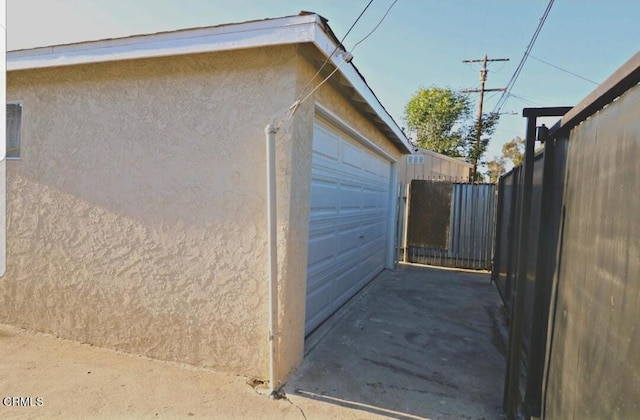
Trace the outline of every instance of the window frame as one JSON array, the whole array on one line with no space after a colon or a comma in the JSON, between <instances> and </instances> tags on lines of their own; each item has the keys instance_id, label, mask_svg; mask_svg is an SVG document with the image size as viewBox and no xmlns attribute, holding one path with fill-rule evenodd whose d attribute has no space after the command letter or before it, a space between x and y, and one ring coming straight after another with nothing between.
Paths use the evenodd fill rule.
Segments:
<instances>
[{"instance_id":1,"label":"window frame","mask_svg":"<svg viewBox=\"0 0 640 420\"><path fill-rule=\"evenodd\" d=\"M424 155L418 154L410 154L412 155L407 155L407 165L424 165Z\"/></svg>"},{"instance_id":2,"label":"window frame","mask_svg":"<svg viewBox=\"0 0 640 420\"><path fill-rule=\"evenodd\" d=\"M5 160L22 160L22 148L23 132L24 110L24 104L22 100L6 100L6 106L11 105L19 105L21 110L20 114L19 137L20 135L19 144L19 149L17 157L12 157L8 156L7 150L8 146L8 138L5 137L6 142L5 143ZM7 130L6 123L6 115L5 118L5 131Z\"/></svg>"}]
</instances>

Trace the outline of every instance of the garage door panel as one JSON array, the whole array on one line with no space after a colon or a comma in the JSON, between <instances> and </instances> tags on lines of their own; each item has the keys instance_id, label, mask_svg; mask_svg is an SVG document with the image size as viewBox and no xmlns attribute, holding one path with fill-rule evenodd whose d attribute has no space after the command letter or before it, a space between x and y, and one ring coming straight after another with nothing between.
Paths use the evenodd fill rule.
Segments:
<instances>
[{"instance_id":1,"label":"garage door panel","mask_svg":"<svg viewBox=\"0 0 640 420\"><path fill-rule=\"evenodd\" d=\"M343 253L348 252L360 246L361 242L360 235L361 237L361 230L359 226L357 226L348 230L339 232L338 237L338 252Z\"/></svg>"},{"instance_id":2,"label":"garage door panel","mask_svg":"<svg viewBox=\"0 0 640 420\"><path fill-rule=\"evenodd\" d=\"M338 197L339 193L338 188L335 184L333 184L317 180L312 182L311 187L314 193L311 197L310 204L311 208L314 212L325 211L332 211L337 213L338 205Z\"/></svg>"},{"instance_id":3,"label":"garage door panel","mask_svg":"<svg viewBox=\"0 0 640 420\"><path fill-rule=\"evenodd\" d=\"M332 283L339 269L336 266L336 260L329 262L325 260L317 264L313 267L310 267L308 271L307 290L307 295L311 294L315 290L321 288L329 287Z\"/></svg>"},{"instance_id":4,"label":"garage door panel","mask_svg":"<svg viewBox=\"0 0 640 420\"><path fill-rule=\"evenodd\" d=\"M362 232L363 240L370 241L380 238L379 231L378 227L379 223L373 223L375 224L371 224L363 226L361 230Z\"/></svg>"},{"instance_id":5,"label":"garage door panel","mask_svg":"<svg viewBox=\"0 0 640 420\"><path fill-rule=\"evenodd\" d=\"M378 251L382 246L386 245L386 236L382 236L384 237L379 237L374 240L368 242L361 247L364 254L367 255L373 254L373 253ZM384 249L381 254L384 255Z\"/></svg>"},{"instance_id":6,"label":"garage door panel","mask_svg":"<svg viewBox=\"0 0 640 420\"><path fill-rule=\"evenodd\" d=\"M352 145L343 141L342 144L342 163L350 167L355 168L360 172L363 166L363 155L364 151L360 148L354 145Z\"/></svg>"},{"instance_id":7,"label":"garage door panel","mask_svg":"<svg viewBox=\"0 0 640 420\"><path fill-rule=\"evenodd\" d=\"M333 285L330 283L323 283L322 287L318 288L309 294L307 300L307 307L305 324L313 323L317 324L319 320L320 322L330 314L332 310L332 304L331 297L333 294L326 289L331 289Z\"/></svg>"},{"instance_id":8,"label":"garage door panel","mask_svg":"<svg viewBox=\"0 0 640 420\"><path fill-rule=\"evenodd\" d=\"M319 141L313 141L312 149L316 159L321 156L337 161L340 155L341 141L329 130L319 126L314 126L314 138Z\"/></svg>"},{"instance_id":9,"label":"garage door panel","mask_svg":"<svg viewBox=\"0 0 640 420\"><path fill-rule=\"evenodd\" d=\"M362 187L355 187L351 186L341 185L339 195L340 199L339 206L339 212L342 212L343 210L360 209L362 201Z\"/></svg>"},{"instance_id":10,"label":"garage door panel","mask_svg":"<svg viewBox=\"0 0 640 420\"><path fill-rule=\"evenodd\" d=\"M364 189L362 197L362 206L364 209L375 208L379 207L379 196L381 192L369 189Z\"/></svg>"},{"instance_id":11,"label":"garage door panel","mask_svg":"<svg viewBox=\"0 0 640 420\"><path fill-rule=\"evenodd\" d=\"M371 190L381 190L380 185L380 181L371 177L363 177L361 170L357 173L351 173L345 171L339 175L339 181L342 186L348 187L350 186L354 188L363 188Z\"/></svg>"},{"instance_id":12,"label":"garage door panel","mask_svg":"<svg viewBox=\"0 0 640 420\"><path fill-rule=\"evenodd\" d=\"M319 123L314 128L314 140L312 163L311 203L309 229L309 263L307 273L307 302L306 333L310 332L376 275L384 269L387 243L388 201L390 190L390 164L370 150L334 129Z\"/></svg>"},{"instance_id":13,"label":"garage door panel","mask_svg":"<svg viewBox=\"0 0 640 420\"><path fill-rule=\"evenodd\" d=\"M364 159L363 169L366 172L373 175L377 175L379 171L379 162L375 157L370 155L366 155Z\"/></svg>"},{"instance_id":14,"label":"garage door panel","mask_svg":"<svg viewBox=\"0 0 640 420\"><path fill-rule=\"evenodd\" d=\"M369 270L362 264L357 264L349 267L349 269L336 277L334 291L335 293L336 305L341 305L357 291L360 287L360 281L353 281L353 279L364 279L368 273Z\"/></svg>"},{"instance_id":15,"label":"garage door panel","mask_svg":"<svg viewBox=\"0 0 640 420\"><path fill-rule=\"evenodd\" d=\"M331 234L317 237L310 237L308 248L308 266L312 267L316 264L324 260L331 259L336 257L336 235L332 232Z\"/></svg>"}]
</instances>

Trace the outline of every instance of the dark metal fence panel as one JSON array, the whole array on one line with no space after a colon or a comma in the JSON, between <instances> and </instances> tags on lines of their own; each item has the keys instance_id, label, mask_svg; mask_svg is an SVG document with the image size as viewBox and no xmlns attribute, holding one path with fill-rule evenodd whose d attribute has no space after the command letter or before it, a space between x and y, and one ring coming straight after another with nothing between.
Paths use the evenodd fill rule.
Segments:
<instances>
[{"instance_id":1,"label":"dark metal fence panel","mask_svg":"<svg viewBox=\"0 0 640 420\"><path fill-rule=\"evenodd\" d=\"M499 185L500 192L497 203L496 240L496 246L494 258L494 265L492 271L492 278L495 282L504 304L508 310L511 306L511 300L513 295L516 260L516 249L513 245L517 240L517 227L519 212L519 190L521 179L521 168L517 167L500 178Z\"/></svg>"},{"instance_id":2,"label":"dark metal fence panel","mask_svg":"<svg viewBox=\"0 0 640 420\"><path fill-rule=\"evenodd\" d=\"M640 311L640 162L640 54L639 52L576 107L526 108L522 114L528 118L525 165L501 179L496 261L492 275L508 310L510 329L504 408L508 420L519 417L568 418L635 418L640 411L640 329L636 327ZM541 180L540 165L532 159L537 117L564 116L547 137L541 129L545 143ZM516 193L508 200L510 181ZM509 229L510 222L518 228Z\"/></svg>"},{"instance_id":3,"label":"dark metal fence panel","mask_svg":"<svg viewBox=\"0 0 640 420\"><path fill-rule=\"evenodd\" d=\"M539 153L534 157L535 122L537 117L542 116L561 115L571 109L567 107L553 108L525 109L524 115L529 118L527 128L525 164L514 169L514 185L518 191L510 203L503 200L500 206L510 206L512 229L507 231L506 244L500 248L506 252L507 270L504 295L509 317L510 327L509 349L505 390L505 409L508 418L513 418L519 410L529 416L540 416L541 383L544 354L544 345L540 338L543 334L543 300L539 289L542 283L537 281L540 268L537 257L547 251L539 252L542 246L540 232L548 226L548 218L543 210L551 203L548 197L551 190L548 185L553 179L553 157L547 158L547 153ZM499 276L499 272L494 269L493 278ZM548 141L545 146L546 152L552 143ZM553 248L555 244L546 244Z\"/></svg>"},{"instance_id":4,"label":"dark metal fence panel","mask_svg":"<svg viewBox=\"0 0 640 420\"><path fill-rule=\"evenodd\" d=\"M550 139L545 143L543 176L540 209L540 222L537 234L537 245L533 302L533 311L529 338L530 344L527 361L527 381L525 393L528 401L528 410L536 416L540 416L542 407L543 379L548 330L549 312L552 290L552 281L555 268L557 251L561 227L562 203L567 156L568 138L564 136L554 139Z\"/></svg>"},{"instance_id":5,"label":"dark metal fence panel","mask_svg":"<svg viewBox=\"0 0 640 420\"><path fill-rule=\"evenodd\" d=\"M526 293L523 327L523 353L524 357L528 357L529 353L531 330L533 315L535 292L536 264L536 257L538 249L538 232L540 228L540 215L543 177L544 159L544 154L538 154L534 162L533 171L533 181L531 195L531 213L530 222L528 228L529 248L525 281L525 295Z\"/></svg>"},{"instance_id":6,"label":"dark metal fence panel","mask_svg":"<svg viewBox=\"0 0 640 420\"><path fill-rule=\"evenodd\" d=\"M564 226L555 282L557 303L552 321L552 342L549 348L545 413L546 418L636 418L640 412L640 330L637 326L640 315L640 137L640 86L636 85L615 101L572 130L570 137L564 204Z\"/></svg>"},{"instance_id":7,"label":"dark metal fence panel","mask_svg":"<svg viewBox=\"0 0 640 420\"><path fill-rule=\"evenodd\" d=\"M409 211L407 225L406 261L434 265L460 268L483 269L490 269L492 264L495 223L495 211L497 187L493 184L474 184L413 180L410 187Z\"/></svg>"},{"instance_id":8,"label":"dark metal fence panel","mask_svg":"<svg viewBox=\"0 0 640 420\"><path fill-rule=\"evenodd\" d=\"M516 276L518 268L518 249L517 245L519 242L520 233L519 229L522 212L522 187L524 172L522 166L519 166L515 172L516 180L515 184L516 186L513 204L514 211L511 222L511 237L513 242L510 243L507 277L508 293L510 297L509 307L512 307L516 288Z\"/></svg>"}]
</instances>

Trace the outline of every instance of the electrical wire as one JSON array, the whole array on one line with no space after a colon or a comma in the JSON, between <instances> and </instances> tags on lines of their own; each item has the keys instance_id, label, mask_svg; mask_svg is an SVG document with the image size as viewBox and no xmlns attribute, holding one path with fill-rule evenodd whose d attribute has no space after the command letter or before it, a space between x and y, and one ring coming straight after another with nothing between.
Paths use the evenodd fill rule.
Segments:
<instances>
[{"instance_id":1,"label":"electrical wire","mask_svg":"<svg viewBox=\"0 0 640 420\"><path fill-rule=\"evenodd\" d=\"M570 71L562 68L546 61L532 55L530 55L531 58L549 66L558 70L574 76L581 79L591 83L595 85L599 85L600 84L596 82L587 78Z\"/></svg>"},{"instance_id":2,"label":"electrical wire","mask_svg":"<svg viewBox=\"0 0 640 420\"><path fill-rule=\"evenodd\" d=\"M489 95L489 96L485 98L485 101L488 101L495 97L499 92L495 92Z\"/></svg>"},{"instance_id":3,"label":"electrical wire","mask_svg":"<svg viewBox=\"0 0 640 420\"><path fill-rule=\"evenodd\" d=\"M315 79L320 73L338 50L345 40L350 33L372 3L374 0L370 0L350 27L339 43L332 52L323 63L316 73L314 75L307 83L301 93L298 97L298 100L303 97L309 87Z\"/></svg>"},{"instance_id":4,"label":"electrical wire","mask_svg":"<svg viewBox=\"0 0 640 420\"><path fill-rule=\"evenodd\" d=\"M532 50L553 5L554 0L550 0L531 39L522 58L503 93L493 110L494 113L499 113L509 97L510 92L517 80Z\"/></svg>"},{"instance_id":5,"label":"electrical wire","mask_svg":"<svg viewBox=\"0 0 640 420\"><path fill-rule=\"evenodd\" d=\"M335 69L312 90L303 98L295 102L290 109L293 109L291 116L295 111L296 109L310 97L325 83L339 70L344 63L351 60L345 59L338 64ZM398 0L394 0L377 24L375 26L367 35L357 42L354 45L348 53L347 56L351 56L353 52L356 48L359 45L372 35L379 27L385 19L391 10Z\"/></svg>"},{"instance_id":6,"label":"electrical wire","mask_svg":"<svg viewBox=\"0 0 640 420\"><path fill-rule=\"evenodd\" d=\"M399 0L394 0L380 20L374 28L363 38L354 45L351 50L350 53L352 53L358 45L365 41L368 38L375 32L385 19L389 13L390 11L397 2Z\"/></svg>"},{"instance_id":7,"label":"electrical wire","mask_svg":"<svg viewBox=\"0 0 640 420\"><path fill-rule=\"evenodd\" d=\"M527 105L538 106L540 106L540 104L535 102L530 99L511 93L510 92L509 97L512 97L522 102Z\"/></svg>"},{"instance_id":8,"label":"electrical wire","mask_svg":"<svg viewBox=\"0 0 640 420\"><path fill-rule=\"evenodd\" d=\"M492 73L499 73L505 68L508 63L508 61L505 61L499 69L497 70L492 71Z\"/></svg>"}]
</instances>

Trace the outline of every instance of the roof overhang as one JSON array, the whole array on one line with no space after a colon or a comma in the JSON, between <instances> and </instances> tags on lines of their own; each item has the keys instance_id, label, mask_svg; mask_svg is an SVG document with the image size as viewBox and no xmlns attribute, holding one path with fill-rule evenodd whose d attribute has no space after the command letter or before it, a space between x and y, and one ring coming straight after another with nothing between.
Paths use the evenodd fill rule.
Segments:
<instances>
[{"instance_id":1,"label":"roof overhang","mask_svg":"<svg viewBox=\"0 0 640 420\"><path fill-rule=\"evenodd\" d=\"M301 15L209 27L190 29L129 37L12 51L7 52L7 71L25 70L116 61L216 52L291 44L312 43L325 57L329 57L338 45L340 50L344 50L324 19L317 14L302 12ZM356 67L351 63L342 63L339 71L343 79L353 90L355 105L363 108L364 113L390 138L403 153L412 152L412 147L408 139L391 116L380 102ZM334 54L331 59L333 65L338 66L343 59L343 54Z\"/></svg>"}]
</instances>

